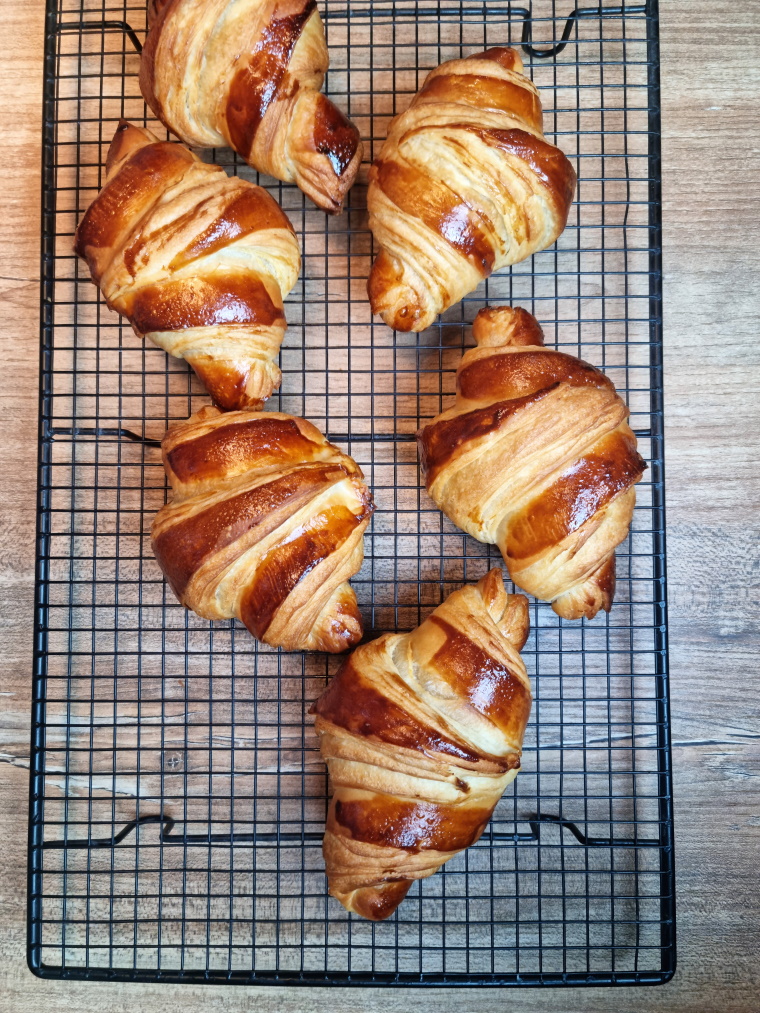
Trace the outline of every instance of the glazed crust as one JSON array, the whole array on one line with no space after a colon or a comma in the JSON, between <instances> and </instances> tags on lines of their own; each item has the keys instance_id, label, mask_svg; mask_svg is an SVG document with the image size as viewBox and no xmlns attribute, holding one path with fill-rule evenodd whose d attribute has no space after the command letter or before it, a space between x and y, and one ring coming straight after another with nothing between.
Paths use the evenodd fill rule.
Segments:
<instances>
[{"instance_id":1,"label":"glazed crust","mask_svg":"<svg viewBox=\"0 0 760 1013\"><path fill-rule=\"evenodd\" d=\"M393 120L381 154L371 169L368 196L370 227L381 250L372 268L367 286L372 308L391 328L417 332L431 325L438 314L459 301L492 272L522 260L554 243L565 227L575 189L576 175L564 153L543 138L541 103L536 88L525 74L517 51L498 47L465 59L449 61L431 72L407 110Z\"/></svg>"},{"instance_id":2,"label":"glazed crust","mask_svg":"<svg viewBox=\"0 0 760 1013\"><path fill-rule=\"evenodd\" d=\"M239 618L257 639L274 647L342 652L360 640L363 629L355 595L347 580L360 569L363 559L363 536L374 507L359 467L306 420L281 413L221 412L209 406L168 431L162 443L164 465L174 497L156 516L151 531L153 551L179 601L205 619Z\"/></svg>"},{"instance_id":3,"label":"glazed crust","mask_svg":"<svg viewBox=\"0 0 760 1013\"><path fill-rule=\"evenodd\" d=\"M439 867L479 838L504 790L519 770L523 737L531 706L530 684L520 654L529 630L527 598L506 593L500 571L494 568L475 586L466 586L451 594L416 630L407 634L387 635L355 649L313 708L322 754L327 763L333 792L323 846L330 893L348 909L374 921L388 917L403 899L413 881L432 875Z\"/></svg>"},{"instance_id":4,"label":"glazed crust","mask_svg":"<svg viewBox=\"0 0 760 1013\"><path fill-rule=\"evenodd\" d=\"M106 183L85 214L76 232L75 251L86 261L110 308L128 318L138 336L143 336L191 365L217 404L225 409L261 407L282 378L276 362L286 325L282 301L296 282L301 267L298 241L287 217L265 190L241 179L227 176L220 167L204 163L182 145L158 141L151 131L121 122L108 154Z\"/></svg>"},{"instance_id":5,"label":"glazed crust","mask_svg":"<svg viewBox=\"0 0 760 1013\"><path fill-rule=\"evenodd\" d=\"M363 149L356 128L320 90L329 61L323 26L315 0L154 0L149 12L150 30L142 53L140 83L145 100L164 125L187 144L203 147L230 146L254 168L285 182L295 182L317 205L330 212L339 212L359 169Z\"/></svg>"},{"instance_id":6,"label":"glazed crust","mask_svg":"<svg viewBox=\"0 0 760 1013\"><path fill-rule=\"evenodd\" d=\"M499 545L513 582L526 591L551 603L554 611L566 619L591 618L601 609L610 611L615 589L615 547L627 537L635 503L635 487L646 467L627 421L628 410L609 379L593 366L567 354L544 348L541 327L527 311L505 307L482 310L472 329L479 346L466 352L458 369L456 405L423 427L417 435L429 495L454 523L480 541Z\"/></svg>"}]
</instances>

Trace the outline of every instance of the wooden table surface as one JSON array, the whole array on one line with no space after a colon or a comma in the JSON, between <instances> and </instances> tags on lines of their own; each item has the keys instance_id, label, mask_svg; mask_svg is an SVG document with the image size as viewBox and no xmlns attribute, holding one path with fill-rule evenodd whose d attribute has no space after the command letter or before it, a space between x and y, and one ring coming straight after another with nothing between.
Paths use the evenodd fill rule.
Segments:
<instances>
[{"instance_id":1,"label":"wooden table surface","mask_svg":"<svg viewBox=\"0 0 760 1013\"><path fill-rule=\"evenodd\" d=\"M664 212L666 451L679 961L676 979L659 989L474 991L341 990L261 988L253 995L250 989L45 982L32 977L25 964L26 823L35 510L39 287L39 217L43 0L2 0L0 7L0 104L3 141L0 158L4 210L0 222L0 290L3 298L1 412L0 612L3 626L0 729L0 1011L157 1011L179 1003L187 1013L213 1008L220 1013L248 1009L253 1001L257 1010L409 1010L496 1011L508 1005L516 1010L755 1011L760 1007L760 890L760 703L759 654L760 388L759 353L760 277L760 7L752 0L661 0Z\"/></svg>"}]
</instances>

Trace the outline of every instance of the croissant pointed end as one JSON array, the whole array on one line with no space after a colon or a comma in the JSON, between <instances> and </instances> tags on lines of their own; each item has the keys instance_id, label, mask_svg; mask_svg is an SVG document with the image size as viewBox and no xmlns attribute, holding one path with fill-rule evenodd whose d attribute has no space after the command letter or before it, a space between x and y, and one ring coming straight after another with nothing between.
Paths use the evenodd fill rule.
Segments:
<instances>
[{"instance_id":1,"label":"croissant pointed end","mask_svg":"<svg viewBox=\"0 0 760 1013\"><path fill-rule=\"evenodd\" d=\"M424 306L418 292L403 280L403 267L383 250L375 261L370 272L367 286L372 312L381 317L388 326L396 330L406 332L419 332L430 326L434 322L436 314L434 308Z\"/></svg>"},{"instance_id":2,"label":"croissant pointed end","mask_svg":"<svg viewBox=\"0 0 760 1013\"><path fill-rule=\"evenodd\" d=\"M355 594L349 583L339 587L314 628L313 639L314 643L310 645L310 649L325 651L331 653L341 653L351 648L361 640L363 633L363 625Z\"/></svg>"},{"instance_id":3,"label":"croissant pointed end","mask_svg":"<svg viewBox=\"0 0 760 1013\"><path fill-rule=\"evenodd\" d=\"M530 630L528 598L521 594L511 594L506 591L501 568L495 567L482 577L477 585L487 609L504 637L520 651L525 646Z\"/></svg>"},{"instance_id":4,"label":"croissant pointed end","mask_svg":"<svg viewBox=\"0 0 760 1013\"><path fill-rule=\"evenodd\" d=\"M616 581L615 570L615 557L613 552L587 580L560 596L552 602L552 608L560 617L571 620L584 618L593 619L600 610L609 612L614 598Z\"/></svg>"},{"instance_id":5,"label":"croissant pointed end","mask_svg":"<svg viewBox=\"0 0 760 1013\"><path fill-rule=\"evenodd\" d=\"M342 211L344 201L357 176L363 156L363 147L357 127L322 93L304 90L300 94L289 137L291 154L295 169L295 182L319 207L329 213L337 214Z\"/></svg>"},{"instance_id":6,"label":"croissant pointed end","mask_svg":"<svg viewBox=\"0 0 760 1013\"><path fill-rule=\"evenodd\" d=\"M521 73L524 69L523 62L519 53L516 49L505 47L495 47L487 50L480 54L474 54L474 59L483 59L490 60L497 63L505 69Z\"/></svg>"},{"instance_id":7,"label":"croissant pointed end","mask_svg":"<svg viewBox=\"0 0 760 1013\"><path fill-rule=\"evenodd\" d=\"M199 355L186 358L189 363L218 407L224 411L237 410L260 410L280 381L279 368L272 362L270 368L264 368L264 364L257 362L241 362L215 359L209 356Z\"/></svg>"},{"instance_id":8,"label":"croissant pointed end","mask_svg":"<svg viewBox=\"0 0 760 1013\"><path fill-rule=\"evenodd\" d=\"M337 890L330 889L330 893L350 912L355 913L368 920L377 921L385 920L395 911L406 896L413 881L408 879L401 879L380 884L376 886L364 887L348 892L341 892Z\"/></svg>"},{"instance_id":9,"label":"croissant pointed end","mask_svg":"<svg viewBox=\"0 0 760 1013\"><path fill-rule=\"evenodd\" d=\"M157 141L156 137L148 130L137 126L122 118L119 123L108 151L106 162L106 173L109 179L119 166L137 150Z\"/></svg>"},{"instance_id":10,"label":"croissant pointed end","mask_svg":"<svg viewBox=\"0 0 760 1013\"><path fill-rule=\"evenodd\" d=\"M525 309L503 306L501 307L487 307L479 311L473 324L473 336L480 347L518 346L544 346L544 334L536 318Z\"/></svg>"}]
</instances>

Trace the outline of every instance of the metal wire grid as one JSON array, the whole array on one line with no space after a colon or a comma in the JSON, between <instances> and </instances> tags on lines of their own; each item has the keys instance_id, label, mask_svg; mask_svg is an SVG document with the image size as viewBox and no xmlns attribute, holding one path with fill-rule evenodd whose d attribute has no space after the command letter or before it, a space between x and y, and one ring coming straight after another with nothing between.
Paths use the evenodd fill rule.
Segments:
<instances>
[{"instance_id":1,"label":"metal wire grid","mask_svg":"<svg viewBox=\"0 0 760 1013\"><path fill-rule=\"evenodd\" d=\"M656 4L601 7L574 11L560 0L537 0L531 10L499 3L329 0L322 5L332 57L327 90L361 128L370 157L379 150L391 116L406 105L430 67L492 45L533 40L525 58L543 98L547 131L577 163L580 187L570 221L557 246L491 279L421 336L396 334L371 317L364 288L372 254L362 178L343 217L328 219L292 187L261 179L289 213L305 250L302 278L286 304L290 329L282 352L283 388L270 407L309 417L354 456L364 469L379 506L366 540L366 563L354 582L369 633L412 628L453 589L497 564L499 554L456 531L421 490L413 433L447 403L474 313L485 303L524 305L541 319L550 342L602 366L626 398L648 464L629 541L618 551L618 594L610 615L579 623L561 622L544 603L531 604L532 636L524 653L536 695L521 772L480 842L416 887L390 922L374 925L349 916L326 892L320 849L327 785L307 711L340 660L317 654L286 654L257 645L239 624L209 624L181 610L167 590L149 547L150 520L166 496L158 443L169 420L185 418L207 400L186 366L143 344L104 305L71 250L74 227L102 181L105 152L120 116L151 125L138 90L136 48L145 28L144 1L49 0L46 55L39 559L30 812L29 963L36 974L57 977L264 982L440 984L660 983L674 971L674 914L665 633L660 346L658 67ZM205 153L236 172L257 178L228 151Z\"/></svg>"}]
</instances>

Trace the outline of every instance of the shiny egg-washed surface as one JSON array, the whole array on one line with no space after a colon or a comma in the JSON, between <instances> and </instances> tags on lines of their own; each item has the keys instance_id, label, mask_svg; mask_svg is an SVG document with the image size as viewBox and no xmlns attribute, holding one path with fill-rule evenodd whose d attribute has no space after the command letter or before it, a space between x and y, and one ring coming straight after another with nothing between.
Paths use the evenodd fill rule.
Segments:
<instances>
[{"instance_id":1,"label":"shiny egg-washed surface","mask_svg":"<svg viewBox=\"0 0 760 1013\"><path fill-rule=\"evenodd\" d=\"M543 138L541 101L516 49L494 48L446 63L432 71L406 111L391 122L388 137L371 171L368 195L369 223L380 250L367 284L373 310L390 326L403 331L421 331L432 325L437 315L461 300L495 270L499 270L551 245L564 229L575 190L576 174L565 154Z\"/></svg>"},{"instance_id":2,"label":"shiny egg-washed surface","mask_svg":"<svg viewBox=\"0 0 760 1013\"><path fill-rule=\"evenodd\" d=\"M522 308L496 307L481 310L472 329L479 347L467 351L458 369L456 406L421 428L418 436L428 492L452 520L476 538L499 546L513 580L520 588L549 601L556 612L566 619L593 618L600 609L611 610L615 586L614 549L626 538L635 505L634 487L646 468L628 423L628 409L608 379L591 365L543 347L544 336L537 321Z\"/></svg>"},{"instance_id":3,"label":"shiny egg-washed surface","mask_svg":"<svg viewBox=\"0 0 760 1013\"><path fill-rule=\"evenodd\" d=\"M224 413L207 408L169 430L163 442L165 467L175 495L152 522L152 545L158 561L180 602L205 619L239 618L259 641L291 650L343 651L361 639L362 625L355 594L346 580L360 569L363 559L363 535L375 507L357 464L325 439L308 421L279 414L238 412Z\"/></svg>"},{"instance_id":4,"label":"shiny egg-washed surface","mask_svg":"<svg viewBox=\"0 0 760 1013\"><path fill-rule=\"evenodd\" d=\"M279 385L281 373L275 361L287 326L282 301L295 284L301 266L299 245L287 216L265 190L241 179L228 177L219 167L207 165L182 145L161 142L149 131L122 121L108 152L106 184L86 212L76 231L75 252L86 260L93 279L112 308L129 320L135 331L191 365L217 404L228 409L261 407Z\"/></svg>"},{"instance_id":5,"label":"shiny egg-washed surface","mask_svg":"<svg viewBox=\"0 0 760 1013\"><path fill-rule=\"evenodd\" d=\"M504 790L519 770L523 738L531 707L530 685L520 653L529 633L527 598L506 593L500 571L495 568L477 583L453 592L417 629L407 634L390 634L357 648L313 708L322 752L328 766L333 791L323 847L330 891L347 909L375 921L387 918L401 901L414 880L432 875L441 865L478 840Z\"/></svg>"},{"instance_id":6,"label":"shiny egg-washed surface","mask_svg":"<svg viewBox=\"0 0 760 1013\"><path fill-rule=\"evenodd\" d=\"M164 125L186 143L208 148L229 145L254 168L287 182L295 182L317 205L330 212L339 212L356 176L363 154L358 130L320 90L329 61L321 18L315 0L169 0L152 9L151 26L142 55L140 80L145 100Z\"/></svg>"}]
</instances>

